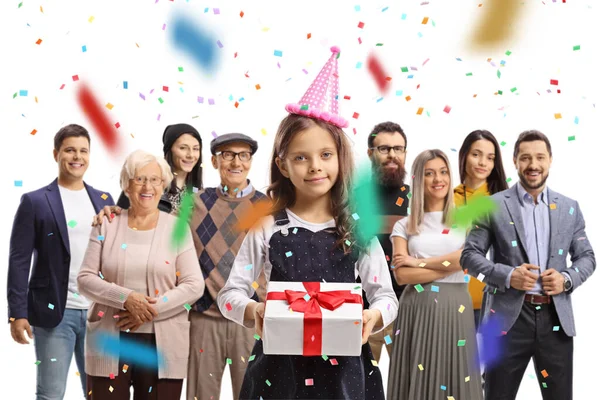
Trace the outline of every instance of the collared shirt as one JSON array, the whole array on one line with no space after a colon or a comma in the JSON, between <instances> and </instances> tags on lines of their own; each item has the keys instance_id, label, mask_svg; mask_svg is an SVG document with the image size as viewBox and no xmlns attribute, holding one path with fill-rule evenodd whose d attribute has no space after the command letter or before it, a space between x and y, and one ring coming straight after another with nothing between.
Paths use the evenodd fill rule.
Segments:
<instances>
[{"instance_id":1,"label":"collared shirt","mask_svg":"<svg viewBox=\"0 0 600 400\"><path fill-rule=\"evenodd\" d=\"M520 182L518 182L517 191L524 228L525 236L525 249L528 255L529 263L540 267L540 270L532 270L530 271L539 275L546 271L549 256L550 236L550 222L549 211L548 190L546 186L538 196L537 204L532 196L525 190ZM533 290L527 292L534 294L543 294L541 279L538 278Z\"/></svg>"},{"instance_id":2,"label":"collared shirt","mask_svg":"<svg viewBox=\"0 0 600 400\"><path fill-rule=\"evenodd\" d=\"M249 195L254 189L252 185L248 179L247 182L247 186L243 189L238 191L235 196L236 198L240 198ZM219 184L218 188L223 195L226 196L232 196L229 190L225 190L225 187L221 184Z\"/></svg>"}]
</instances>

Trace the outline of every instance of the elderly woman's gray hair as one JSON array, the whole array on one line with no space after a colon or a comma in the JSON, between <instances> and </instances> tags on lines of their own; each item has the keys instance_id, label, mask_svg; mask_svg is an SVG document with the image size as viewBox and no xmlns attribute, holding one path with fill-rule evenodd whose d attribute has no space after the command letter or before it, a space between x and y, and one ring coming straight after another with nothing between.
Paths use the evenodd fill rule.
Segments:
<instances>
[{"instance_id":1,"label":"elderly woman's gray hair","mask_svg":"<svg viewBox=\"0 0 600 400\"><path fill-rule=\"evenodd\" d=\"M157 162L161 170L161 177L163 180L163 190L170 185L173 179L173 175L170 167L164 158L156 156L143 150L136 150L127 157L123 165L120 176L121 189L126 193L130 183L130 180L135 177L136 170L140 169L153 162Z\"/></svg>"}]
</instances>

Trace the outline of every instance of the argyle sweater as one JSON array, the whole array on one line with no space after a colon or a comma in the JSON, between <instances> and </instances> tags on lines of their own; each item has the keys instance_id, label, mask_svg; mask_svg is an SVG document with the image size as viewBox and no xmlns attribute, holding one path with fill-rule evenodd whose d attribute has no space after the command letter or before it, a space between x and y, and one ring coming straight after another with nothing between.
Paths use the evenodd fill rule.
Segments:
<instances>
[{"instance_id":1,"label":"argyle sweater","mask_svg":"<svg viewBox=\"0 0 600 400\"><path fill-rule=\"evenodd\" d=\"M216 317L222 317L215 300L218 293L225 284L238 251L246 235L247 231L238 232L235 228L239 218L250 212L254 203L267 197L264 194L254 189L247 195L239 198L223 195L221 191L216 188L206 188L194 196L194 211L190 222L193 235L194 244L198 254L200 266L205 280L205 290L202 296L192 307L193 311ZM264 274L261 274L261 279L257 281L259 285L253 299L263 301L266 293Z\"/></svg>"}]
</instances>

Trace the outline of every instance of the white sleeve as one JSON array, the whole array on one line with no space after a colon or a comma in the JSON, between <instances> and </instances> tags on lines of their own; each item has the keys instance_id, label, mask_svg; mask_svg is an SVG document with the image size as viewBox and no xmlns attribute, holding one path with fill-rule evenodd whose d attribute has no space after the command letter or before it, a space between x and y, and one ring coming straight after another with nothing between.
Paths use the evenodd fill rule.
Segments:
<instances>
[{"instance_id":1,"label":"white sleeve","mask_svg":"<svg viewBox=\"0 0 600 400\"><path fill-rule=\"evenodd\" d=\"M270 266L265 265L267 245L265 241L265 230L261 227L248 231L234 261L230 274L226 283L217 296L217 304L222 314L227 318L239 324L250 328L254 328L254 320L244 320L245 307L251 302L255 302L251 298L255 291L252 285L257 281L263 268L265 268L265 275L268 281L270 274Z\"/></svg>"},{"instance_id":2,"label":"white sleeve","mask_svg":"<svg viewBox=\"0 0 600 400\"><path fill-rule=\"evenodd\" d=\"M392 232L390 235L390 240L392 240L392 237L396 236L401 237L407 240L408 240L408 236L406 233L406 226L408 221L408 217L406 217L399 220L395 223L393 227Z\"/></svg>"},{"instance_id":3,"label":"white sleeve","mask_svg":"<svg viewBox=\"0 0 600 400\"><path fill-rule=\"evenodd\" d=\"M382 330L396 319L398 311L398 301L394 292L388 267L384 252L377 238L372 238L370 245L370 250L368 254L365 252L361 253L357 262L358 272L361 279L363 289L366 293L367 299L370 305L369 309L378 309L381 313L383 320L383 327L371 333L374 334Z\"/></svg>"}]
</instances>

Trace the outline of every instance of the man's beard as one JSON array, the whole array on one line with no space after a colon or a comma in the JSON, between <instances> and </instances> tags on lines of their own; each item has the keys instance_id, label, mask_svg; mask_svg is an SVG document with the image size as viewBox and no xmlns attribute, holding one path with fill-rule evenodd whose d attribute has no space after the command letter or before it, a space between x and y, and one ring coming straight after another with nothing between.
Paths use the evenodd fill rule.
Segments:
<instances>
[{"instance_id":1,"label":"man's beard","mask_svg":"<svg viewBox=\"0 0 600 400\"><path fill-rule=\"evenodd\" d=\"M530 186L527 180L525 175L518 171L519 178L522 185L525 189L528 189L535 190L540 188L543 187L546 182L549 175L549 174L544 175L542 171L540 171L541 176L541 180L539 184L537 184L534 186ZM525 173L529 172L530 171L526 170Z\"/></svg>"},{"instance_id":2,"label":"man's beard","mask_svg":"<svg viewBox=\"0 0 600 400\"><path fill-rule=\"evenodd\" d=\"M404 180L406 175L406 171L404 168L404 166L394 161L390 161L383 164L377 164L373 159L372 162L373 166L377 174L378 180L381 185L385 187L394 188L398 188L404 184ZM386 171L384 167L391 163L397 164L397 169L393 170L388 170Z\"/></svg>"}]
</instances>

